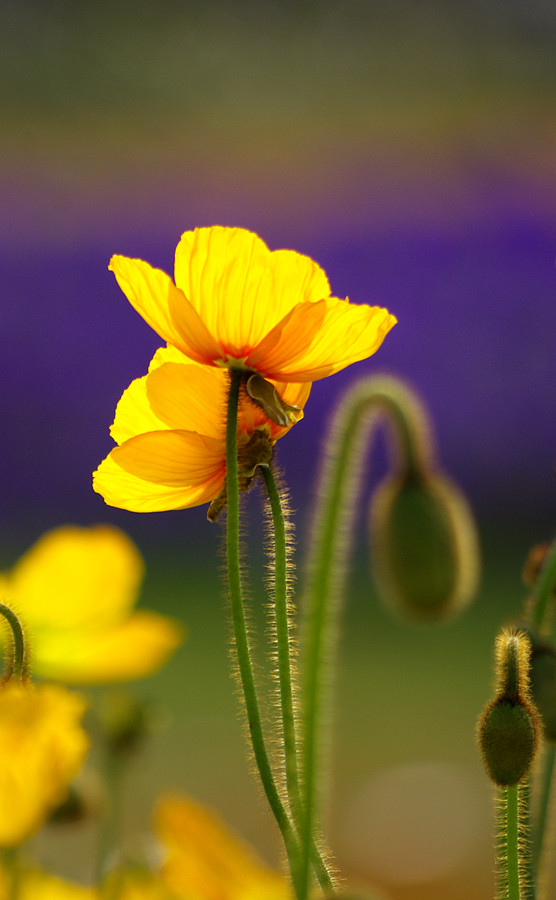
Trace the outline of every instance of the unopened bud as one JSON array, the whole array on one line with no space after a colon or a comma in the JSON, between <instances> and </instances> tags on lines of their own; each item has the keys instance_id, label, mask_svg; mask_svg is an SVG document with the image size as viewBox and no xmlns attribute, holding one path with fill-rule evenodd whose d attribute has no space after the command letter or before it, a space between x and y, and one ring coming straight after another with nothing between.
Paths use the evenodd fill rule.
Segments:
<instances>
[{"instance_id":1,"label":"unopened bud","mask_svg":"<svg viewBox=\"0 0 556 900\"><path fill-rule=\"evenodd\" d=\"M499 786L515 785L527 775L531 767L537 747L540 726L538 714L530 698L529 689L529 675L530 641L524 632L511 633L504 631L497 639L496 652L497 695L493 701L487 705L478 723L478 739L485 767L492 781Z\"/></svg>"},{"instance_id":2,"label":"unopened bud","mask_svg":"<svg viewBox=\"0 0 556 900\"><path fill-rule=\"evenodd\" d=\"M448 478L436 471L410 469L398 474L388 476L376 490L371 503L370 516L371 545L375 575L380 597L395 611L404 617L416 621L438 621L459 612L471 599L476 587L478 571L478 544L473 519L465 498Z\"/></svg>"}]
</instances>

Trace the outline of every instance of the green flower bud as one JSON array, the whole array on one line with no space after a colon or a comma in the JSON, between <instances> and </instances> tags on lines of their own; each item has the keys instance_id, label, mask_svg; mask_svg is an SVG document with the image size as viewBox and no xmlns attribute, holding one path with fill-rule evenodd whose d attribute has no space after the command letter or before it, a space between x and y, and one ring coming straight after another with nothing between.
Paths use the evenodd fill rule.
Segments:
<instances>
[{"instance_id":1,"label":"green flower bud","mask_svg":"<svg viewBox=\"0 0 556 900\"><path fill-rule=\"evenodd\" d=\"M403 617L416 621L437 621L459 612L471 599L476 587L478 571L478 544L473 519L465 498L447 477L433 470L411 468L387 477L377 489L371 502L370 517L371 546L375 576L379 594L386 604Z\"/></svg>"},{"instance_id":2,"label":"green flower bud","mask_svg":"<svg viewBox=\"0 0 556 900\"><path fill-rule=\"evenodd\" d=\"M496 652L497 697L487 705L478 723L478 739L485 767L492 781L499 786L515 785L523 779L530 770L537 748L540 725L538 715L529 695L529 676L530 642L525 632L512 633L504 631L497 639Z\"/></svg>"}]
</instances>

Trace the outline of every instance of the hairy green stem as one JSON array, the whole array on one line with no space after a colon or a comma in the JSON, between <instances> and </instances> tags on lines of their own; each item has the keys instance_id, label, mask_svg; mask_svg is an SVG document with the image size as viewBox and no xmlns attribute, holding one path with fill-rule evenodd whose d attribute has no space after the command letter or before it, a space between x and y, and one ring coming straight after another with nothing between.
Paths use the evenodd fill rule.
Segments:
<instances>
[{"instance_id":1,"label":"hairy green stem","mask_svg":"<svg viewBox=\"0 0 556 900\"><path fill-rule=\"evenodd\" d=\"M531 868L531 855L527 839L529 828L529 783L527 778L520 783L499 788L497 824L498 834L497 873L497 900L535 900L535 891Z\"/></svg>"},{"instance_id":2,"label":"hairy green stem","mask_svg":"<svg viewBox=\"0 0 556 900\"><path fill-rule=\"evenodd\" d=\"M508 900L520 900L519 873L519 814L518 785L512 785L502 789L502 804L505 808L504 824L505 834L505 858L502 862L505 867L505 873L507 896Z\"/></svg>"},{"instance_id":3,"label":"hairy green stem","mask_svg":"<svg viewBox=\"0 0 556 900\"><path fill-rule=\"evenodd\" d=\"M274 538L274 608L277 648L279 686L287 793L293 818L299 829L301 807L293 682L290 625L288 609L288 557L285 520L278 486L271 467L261 467L272 515ZM333 881L314 841L311 850L311 858L319 883L324 890L332 891Z\"/></svg>"},{"instance_id":4,"label":"hairy green stem","mask_svg":"<svg viewBox=\"0 0 556 900\"><path fill-rule=\"evenodd\" d=\"M255 761L264 791L283 838L291 870L293 886L298 900L305 900L300 887L299 870L299 845L291 822L278 791L267 753L254 677L251 651L245 614L240 560L239 487L237 452L237 414L242 372L231 368L226 436L226 485L227 507L226 552L229 591L234 638L240 679L246 710L250 737Z\"/></svg>"},{"instance_id":5,"label":"hairy green stem","mask_svg":"<svg viewBox=\"0 0 556 900\"><path fill-rule=\"evenodd\" d=\"M304 849L303 866L304 885L309 880L309 860L307 849L314 838L320 777L319 768L322 723L327 721L327 695L333 669L332 650L337 632L337 622L344 579L347 566L349 536L355 510L356 490L361 474L363 450L372 422L372 414L377 408L388 411L395 424L397 441L405 465L418 467L430 454L425 415L415 397L397 379L375 376L359 383L349 392L334 417L326 448L326 455L314 517L305 596L305 615L302 645L304 654L302 767L303 789L301 838Z\"/></svg>"},{"instance_id":6,"label":"hairy green stem","mask_svg":"<svg viewBox=\"0 0 556 900\"><path fill-rule=\"evenodd\" d=\"M10 629L12 640L12 645L10 649L6 674L5 678L15 677L21 680L28 676L28 663L25 637L21 623L14 611L6 604L0 602L0 614L5 620Z\"/></svg>"},{"instance_id":7,"label":"hairy green stem","mask_svg":"<svg viewBox=\"0 0 556 900\"><path fill-rule=\"evenodd\" d=\"M294 710L290 627L288 608L288 601L286 528L279 491L272 469L268 467L261 467L271 509L274 535L274 607L277 648L278 674L284 750L286 783L289 801L294 821L298 820L300 803L295 715Z\"/></svg>"}]
</instances>

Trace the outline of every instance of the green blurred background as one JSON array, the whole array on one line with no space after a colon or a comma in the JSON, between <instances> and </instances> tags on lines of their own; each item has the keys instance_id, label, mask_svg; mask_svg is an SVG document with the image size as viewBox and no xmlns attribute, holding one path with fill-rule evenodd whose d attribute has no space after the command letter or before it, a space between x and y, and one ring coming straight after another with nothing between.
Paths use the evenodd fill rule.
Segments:
<instances>
[{"instance_id":1,"label":"green blurred background","mask_svg":"<svg viewBox=\"0 0 556 900\"><path fill-rule=\"evenodd\" d=\"M130 775L129 842L147 829L153 799L161 789L180 788L213 805L273 863L279 860L278 840L249 772L228 663L226 612L218 570L219 528L206 525L204 509L142 517L108 509L90 489L90 473L111 447L108 429L116 402L131 379L142 374L159 342L128 305L105 268L113 251L141 257L171 272L173 250L182 231L202 224L238 225L256 230L272 248L288 246L317 258L337 295L388 306L400 320L377 357L314 387L306 418L279 451L297 513L300 570L325 423L339 395L356 377L382 368L402 375L419 389L432 411L444 464L469 495L477 514L483 547L483 577L477 602L461 619L440 628L415 628L391 621L374 595L366 551L365 510L361 508L341 641L329 832L343 872L364 884L378 884L395 900L486 898L492 896L491 794L474 745L475 718L490 694L492 641L500 622L517 613L523 594L519 571L529 546L553 533L556 420L553 413L556 219L555 131L556 13L550 2L311 0L283 2L3 2L0 13L2 149L0 247L2 421L0 523L0 563L7 568L46 529L65 522L111 521L130 533L146 558L148 575L141 603L184 618L188 641L164 671L136 689L161 704L161 728ZM34 842L41 857L69 873L81 862L68 848L68 833L47 833ZM257 499L251 502L254 618L263 604ZM386 466L382 444L372 462L375 480ZM70 837L82 850L92 838L86 828Z\"/></svg>"}]
</instances>

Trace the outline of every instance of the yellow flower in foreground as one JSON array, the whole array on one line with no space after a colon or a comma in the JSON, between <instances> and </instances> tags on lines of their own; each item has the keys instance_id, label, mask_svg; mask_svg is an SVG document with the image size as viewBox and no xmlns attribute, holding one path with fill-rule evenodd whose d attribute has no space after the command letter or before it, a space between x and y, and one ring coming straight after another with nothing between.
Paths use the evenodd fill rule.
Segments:
<instances>
[{"instance_id":1,"label":"yellow flower in foreground","mask_svg":"<svg viewBox=\"0 0 556 900\"><path fill-rule=\"evenodd\" d=\"M226 465L225 430L227 374L218 368L212 368L189 362L176 348L168 347L157 351L146 376L135 380L124 393L117 407L111 434L118 445L101 464L93 476L93 487L111 505L137 512L147 512L182 508L208 503L217 497L224 487ZM262 409L244 396L240 403L238 429L239 462L249 470L249 448L258 433L271 445L289 430L291 424L280 426L267 418ZM283 401L302 410L310 391L310 384L276 384Z\"/></svg>"},{"instance_id":2,"label":"yellow flower in foreground","mask_svg":"<svg viewBox=\"0 0 556 900\"><path fill-rule=\"evenodd\" d=\"M141 260L113 255L110 264L121 288L133 306L162 338L192 360L212 366L239 366L280 382L311 382L328 376L357 361L367 358L377 350L396 319L383 308L352 304L332 296L326 275L313 260L292 250L271 251L258 236L244 229L215 226L184 232L175 253L175 283L162 271Z\"/></svg>"},{"instance_id":3,"label":"yellow flower in foreground","mask_svg":"<svg viewBox=\"0 0 556 900\"><path fill-rule=\"evenodd\" d=\"M160 667L181 641L182 629L179 623L153 612L133 609L144 573L144 564L136 547L121 530L107 525L84 527L68 525L47 532L0 581L0 591L22 618L30 645L32 669L39 675L51 679L76 683L104 683L146 676Z\"/></svg>"},{"instance_id":4,"label":"yellow flower in foreground","mask_svg":"<svg viewBox=\"0 0 556 900\"><path fill-rule=\"evenodd\" d=\"M292 895L284 877L266 866L257 858L251 848L242 841L213 813L191 799L184 797L166 796L159 801L156 817L156 830L162 842L167 855L162 867L162 877L170 890L180 900L292 900Z\"/></svg>"},{"instance_id":5,"label":"yellow flower in foreground","mask_svg":"<svg viewBox=\"0 0 556 900\"><path fill-rule=\"evenodd\" d=\"M33 686L12 680L0 689L0 847L10 847L20 844L42 825L51 811L64 800L69 782L77 774L88 749L88 738L80 723L86 705L84 699L60 686L52 685Z\"/></svg>"}]
</instances>

